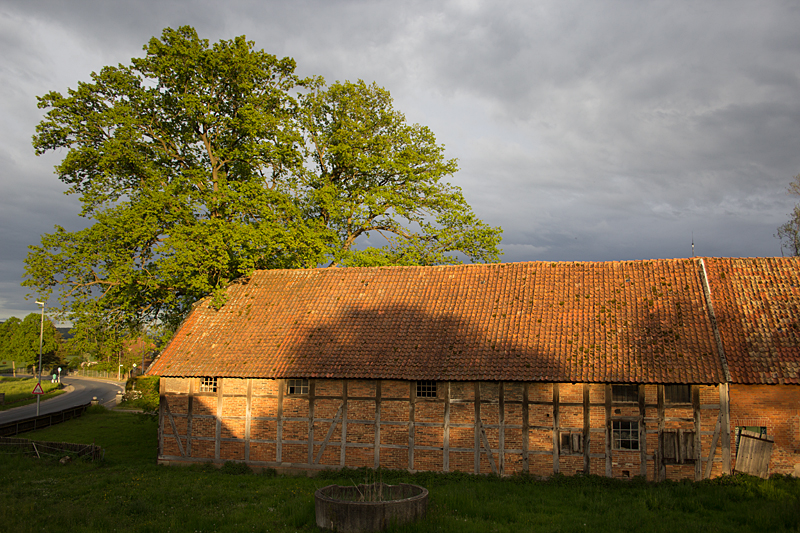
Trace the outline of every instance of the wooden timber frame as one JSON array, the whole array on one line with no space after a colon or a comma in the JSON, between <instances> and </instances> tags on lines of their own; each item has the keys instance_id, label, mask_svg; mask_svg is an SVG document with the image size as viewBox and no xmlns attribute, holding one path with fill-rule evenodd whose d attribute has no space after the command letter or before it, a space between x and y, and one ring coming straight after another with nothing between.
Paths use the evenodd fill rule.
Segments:
<instances>
[{"instance_id":1,"label":"wooden timber frame","mask_svg":"<svg viewBox=\"0 0 800 533\"><path fill-rule=\"evenodd\" d=\"M160 390L159 463L243 461L256 468L320 469L325 468L362 467L508 475L523 472L541 476L586 473L620 478L642 476L652 480L691 478L696 480L731 472L728 385L691 385L691 403L671 404L666 401L663 384L639 384L637 401L614 402L611 384L519 382L437 382L436 397L416 397L416 381L308 379L308 394L288 394L287 380L218 378L215 392L199 392L200 378L162 377ZM619 449L618 427L636 428L638 448ZM679 436L679 460L669 461L663 447L668 435Z\"/></svg>"}]
</instances>

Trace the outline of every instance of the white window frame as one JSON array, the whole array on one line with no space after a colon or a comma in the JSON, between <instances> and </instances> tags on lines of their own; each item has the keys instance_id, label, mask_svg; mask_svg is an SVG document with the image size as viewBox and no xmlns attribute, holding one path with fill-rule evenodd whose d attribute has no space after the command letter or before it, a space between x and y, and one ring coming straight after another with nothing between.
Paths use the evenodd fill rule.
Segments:
<instances>
[{"instance_id":1,"label":"white window frame","mask_svg":"<svg viewBox=\"0 0 800 533\"><path fill-rule=\"evenodd\" d=\"M212 393L216 393L218 389L218 377L200 377L200 383L199 392Z\"/></svg>"}]
</instances>

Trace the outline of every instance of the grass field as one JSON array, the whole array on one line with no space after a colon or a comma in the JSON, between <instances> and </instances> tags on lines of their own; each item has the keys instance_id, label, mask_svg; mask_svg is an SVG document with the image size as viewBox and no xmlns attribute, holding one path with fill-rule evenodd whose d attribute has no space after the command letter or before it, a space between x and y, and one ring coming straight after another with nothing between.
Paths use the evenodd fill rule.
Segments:
<instances>
[{"instance_id":1,"label":"grass field","mask_svg":"<svg viewBox=\"0 0 800 533\"><path fill-rule=\"evenodd\" d=\"M0 377L0 393L5 393L5 404L0 407L0 411L29 404L36 402L36 396L31 393L39 379L34 378L8 377ZM51 383L50 379L42 380L42 389L46 392L42 397L42 401L64 393L64 390L57 390L58 384Z\"/></svg>"},{"instance_id":2,"label":"grass field","mask_svg":"<svg viewBox=\"0 0 800 533\"><path fill-rule=\"evenodd\" d=\"M395 531L509 532L530 531L704 531L800 531L800 480L780 477L764 480L738 475L709 482L652 484L636 480L625 482L596 477L555 477L545 481L525 477L501 478L455 474L410 474L401 472L350 470L311 477L243 474L239 464L229 463L219 470L208 466L186 467L156 466L157 424L154 416L94 410L75 420L22 436L40 440L93 443L106 447L105 460L93 463L78 461L61 466L55 458L39 460L12 454L0 455L0 506L4 511L0 531L19 532L47 531L226 532L240 531L269 532L315 531L313 491L331 483L348 484L379 478L388 483L413 482L430 489L429 514L423 522Z\"/></svg>"}]
</instances>

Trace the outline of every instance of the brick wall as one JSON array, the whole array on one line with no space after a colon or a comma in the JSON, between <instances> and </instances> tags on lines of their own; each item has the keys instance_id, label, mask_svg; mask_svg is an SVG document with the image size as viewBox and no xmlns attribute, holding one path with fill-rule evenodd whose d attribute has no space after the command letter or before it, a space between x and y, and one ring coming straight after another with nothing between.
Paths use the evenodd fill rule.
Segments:
<instances>
[{"instance_id":1,"label":"brick wall","mask_svg":"<svg viewBox=\"0 0 800 533\"><path fill-rule=\"evenodd\" d=\"M638 385L638 401L613 403L610 385L501 382L438 382L435 398L416 398L416 382L384 380L309 380L309 394L289 395L285 380L219 378L217 392L200 392L200 378L162 378L159 461L166 463L175 462L241 460L256 466L304 468L371 467L432 471L511 474L525 472L546 477L556 472L571 475L582 472L625 478L642 475L650 479L702 478L716 432L717 440L711 464L711 477L724 473L724 431L715 427L720 414L720 391L718 386L694 386L692 404L673 405L664 402L663 386ZM662 433L679 431L698 434L693 456L681 464L661 464ZM611 437L614 420L637 424L639 449L616 449Z\"/></svg>"},{"instance_id":2,"label":"brick wall","mask_svg":"<svg viewBox=\"0 0 800 533\"><path fill-rule=\"evenodd\" d=\"M734 452L734 466L735 464L735 427L767 427L767 438L774 440L769 466L769 473L789 474L800 477L800 387L796 385L731 385L731 425L732 429L731 448Z\"/></svg>"}]
</instances>

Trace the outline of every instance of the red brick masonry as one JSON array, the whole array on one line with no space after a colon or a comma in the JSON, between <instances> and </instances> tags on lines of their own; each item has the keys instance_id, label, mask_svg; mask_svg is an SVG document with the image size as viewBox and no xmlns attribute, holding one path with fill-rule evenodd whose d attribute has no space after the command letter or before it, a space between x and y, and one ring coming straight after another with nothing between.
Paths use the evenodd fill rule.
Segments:
<instances>
[{"instance_id":1,"label":"red brick masonry","mask_svg":"<svg viewBox=\"0 0 800 533\"><path fill-rule=\"evenodd\" d=\"M198 393L200 378L162 378L162 407L159 461L163 463L239 460L256 467L286 467L304 469L351 467L379 467L420 471L458 471L507 475L523 471L546 477L557 471L568 475L582 472L623 478L641 475L649 479L705 478L712 443L716 440L709 476L717 476L730 469L733 441L724 424L716 425L726 415L721 406L720 386L703 385L691 387L691 403L671 404L665 401L662 385L637 385L638 401L612 402L611 385L597 384L494 382L438 382L436 398L416 398L415 382L387 380L309 380L309 394L287 395L285 380L218 378L217 393ZM637 422L639 450L616 450L611 437L614 421ZM663 435L679 431L689 440L690 455L672 463L662 459ZM569 445L574 434L578 448Z\"/></svg>"}]
</instances>

